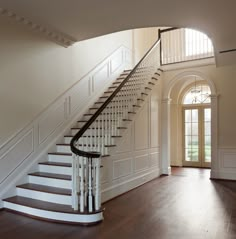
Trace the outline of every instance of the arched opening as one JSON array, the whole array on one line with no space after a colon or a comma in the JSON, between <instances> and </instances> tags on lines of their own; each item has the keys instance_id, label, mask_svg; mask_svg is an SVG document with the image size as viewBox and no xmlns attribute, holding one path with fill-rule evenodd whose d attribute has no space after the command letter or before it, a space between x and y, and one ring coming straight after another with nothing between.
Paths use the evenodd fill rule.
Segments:
<instances>
[{"instance_id":1,"label":"arched opening","mask_svg":"<svg viewBox=\"0 0 236 239\"><path fill-rule=\"evenodd\" d=\"M208 149L205 155L211 156L211 164L205 164L204 167L211 167L212 171L211 172L217 169L217 97L215 85L212 80L205 76L202 72L194 71L184 71L174 76L169 82L165 88L163 96L162 106L163 108L162 121L163 125L162 130L162 164L164 168L164 172L170 172L170 166L183 166L184 150L185 142L184 142L183 105L185 108L192 106L196 107L201 105L201 101L206 102L205 106L211 107L210 115L211 121L208 125L208 129L206 137L208 137ZM207 97L198 95L200 99L196 97L198 93L198 87L202 88L202 92L207 93ZM191 91L194 96L191 101L188 95ZM205 113L209 119L209 111ZM204 118L204 112L201 116ZM200 165L191 165L195 167ZM188 153L192 153L190 149ZM210 134L209 131L209 126L210 128ZM185 99L185 104L183 104ZM192 104L187 104L188 102Z\"/></svg>"},{"instance_id":2,"label":"arched opening","mask_svg":"<svg viewBox=\"0 0 236 239\"><path fill-rule=\"evenodd\" d=\"M182 166L205 167L210 167L211 163L211 99L210 97L211 93L210 88L205 81L198 81L195 76L195 83L191 84L184 90L181 103L182 107L182 137L183 141L182 148L183 153L182 162Z\"/></svg>"}]
</instances>

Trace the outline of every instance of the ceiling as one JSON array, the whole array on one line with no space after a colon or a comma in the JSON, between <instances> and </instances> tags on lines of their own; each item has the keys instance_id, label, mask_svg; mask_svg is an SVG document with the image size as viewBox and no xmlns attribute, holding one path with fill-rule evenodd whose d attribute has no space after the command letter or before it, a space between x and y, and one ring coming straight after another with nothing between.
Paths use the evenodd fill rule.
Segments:
<instances>
[{"instance_id":1,"label":"ceiling","mask_svg":"<svg viewBox=\"0 0 236 239\"><path fill-rule=\"evenodd\" d=\"M217 65L227 65L236 63L236 51L228 51L236 48L236 31L234 31L236 20L236 13L235 15L236 4L235 0L174 0L137 0L139 1L125 0L114 1L110 0L100 0L98 1L90 0L12 0L0 0L0 8L9 10L13 12L18 16L23 16L32 22L64 36L72 42L79 41L114 32L130 29L157 26L188 27L196 29L205 32L212 40L215 47Z\"/></svg>"}]
</instances>

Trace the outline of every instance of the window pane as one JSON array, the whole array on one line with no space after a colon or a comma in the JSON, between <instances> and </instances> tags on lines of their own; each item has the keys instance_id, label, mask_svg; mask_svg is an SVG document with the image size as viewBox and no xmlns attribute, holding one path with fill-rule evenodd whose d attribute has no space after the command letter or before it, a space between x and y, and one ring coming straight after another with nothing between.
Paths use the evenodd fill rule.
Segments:
<instances>
[{"instance_id":1,"label":"window pane","mask_svg":"<svg viewBox=\"0 0 236 239\"><path fill-rule=\"evenodd\" d=\"M196 109L192 110L192 122L198 122L198 111L199 110Z\"/></svg>"},{"instance_id":2,"label":"window pane","mask_svg":"<svg viewBox=\"0 0 236 239\"><path fill-rule=\"evenodd\" d=\"M194 136L198 135L198 123L192 123L192 135L196 135Z\"/></svg>"},{"instance_id":3,"label":"window pane","mask_svg":"<svg viewBox=\"0 0 236 239\"><path fill-rule=\"evenodd\" d=\"M192 149L192 161L196 162L199 161L199 148L195 146L193 146Z\"/></svg>"},{"instance_id":4,"label":"window pane","mask_svg":"<svg viewBox=\"0 0 236 239\"><path fill-rule=\"evenodd\" d=\"M191 135L191 123L185 123L185 135Z\"/></svg>"},{"instance_id":5,"label":"window pane","mask_svg":"<svg viewBox=\"0 0 236 239\"><path fill-rule=\"evenodd\" d=\"M191 149L189 148L185 148L185 161L191 161Z\"/></svg>"},{"instance_id":6,"label":"window pane","mask_svg":"<svg viewBox=\"0 0 236 239\"><path fill-rule=\"evenodd\" d=\"M205 135L209 135L207 136L211 135L211 123L209 122L205 122L204 127L205 125L204 131L205 129Z\"/></svg>"},{"instance_id":7,"label":"window pane","mask_svg":"<svg viewBox=\"0 0 236 239\"><path fill-rule=\"evenodd\" d=\"M183 104L204 104L209 103L211 102L210 95L211 93L210 88L208 85L202 84L198 84L194 83L196 84L192 87L190 89L185 95L184 97Z\"/></svg>"},{"instance_id":8,"label":"window pane","mask_svg":"<svg viewBox=\"0 0 236 239\"><path fill-rule=\"evenodd\" d=\"M191 122L191 110L185 110L185 122Z\"/></svg>"},{"instance_id":9,"label":"window pane","mask_svg":"<svg viewBox=\"0 0 236 239\"><path fill-rule=\"evenodd\" d=\"M211 109L207 108L208 109L204 109L204 121L211 121Z\"/></svg>"},{"instance_id":10,"label":"window pane","mask_svg":"<svg viewBox=\"0 0 236 239\"><path fill-rule=\"evenodd\" d=\"M191 148L192 142L191 136L185 136L185 147L187 148Z\"/></svg>"}]
</instances>

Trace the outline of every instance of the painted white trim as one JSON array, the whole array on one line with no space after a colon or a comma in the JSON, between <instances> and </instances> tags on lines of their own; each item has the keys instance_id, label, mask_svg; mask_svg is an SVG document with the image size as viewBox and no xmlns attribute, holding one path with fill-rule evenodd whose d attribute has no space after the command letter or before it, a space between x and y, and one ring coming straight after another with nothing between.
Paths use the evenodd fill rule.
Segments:
<instances>
[{"instance_id":1,"label":"painted white trim","mask_svg":"<svg viewBox=\"0 0 236 239\"><path fill-rule=\"evenodd\" d=\"M103 220L103 212L101 212L94 214L78 214L66 213L56 212L45 210L33 208L16 204L8 202L4 202L4 207L12 210L20 212L37 217L47 219L55 220L63 222L92 223L98 222Z\"/></svg>"}]
</instances>

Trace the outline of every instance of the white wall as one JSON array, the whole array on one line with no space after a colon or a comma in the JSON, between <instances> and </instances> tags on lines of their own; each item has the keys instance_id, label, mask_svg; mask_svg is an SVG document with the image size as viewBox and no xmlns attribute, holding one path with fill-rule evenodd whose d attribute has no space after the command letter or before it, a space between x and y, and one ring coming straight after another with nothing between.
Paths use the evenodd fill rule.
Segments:
<instances>
[{"instance_id":1,"label":"white wall","mask_svg":"<svg viewBox=\"0 0 236 239\"><path fill-rule=\"evenodd\" d=\"M0 46L0 107L1 116L0 119L0 146L9 138L29 123L41 112L60 95L107 57L115 50L122 45L132 49L132 31L128 31L112 34L81 42L67 49L53 43L34 33L29 32L29 29L17 24L6 18L0 16L0 33L1 31Z\"/></svg>"},{"instance_id":2,"label":"white wall","mask_svg":"<svg viewBox=\"0 0 236 239\"><path fill-rule=\"evenodd\" d=\"M158 29L160 28L154 27L150 28L146 28L138 29L134 29L133 34L134 38L133 42L134 54L134 62L137 63L149 49L151 45L155 44L154 43L158 38Z\"/></svg>"}]
</instances>

